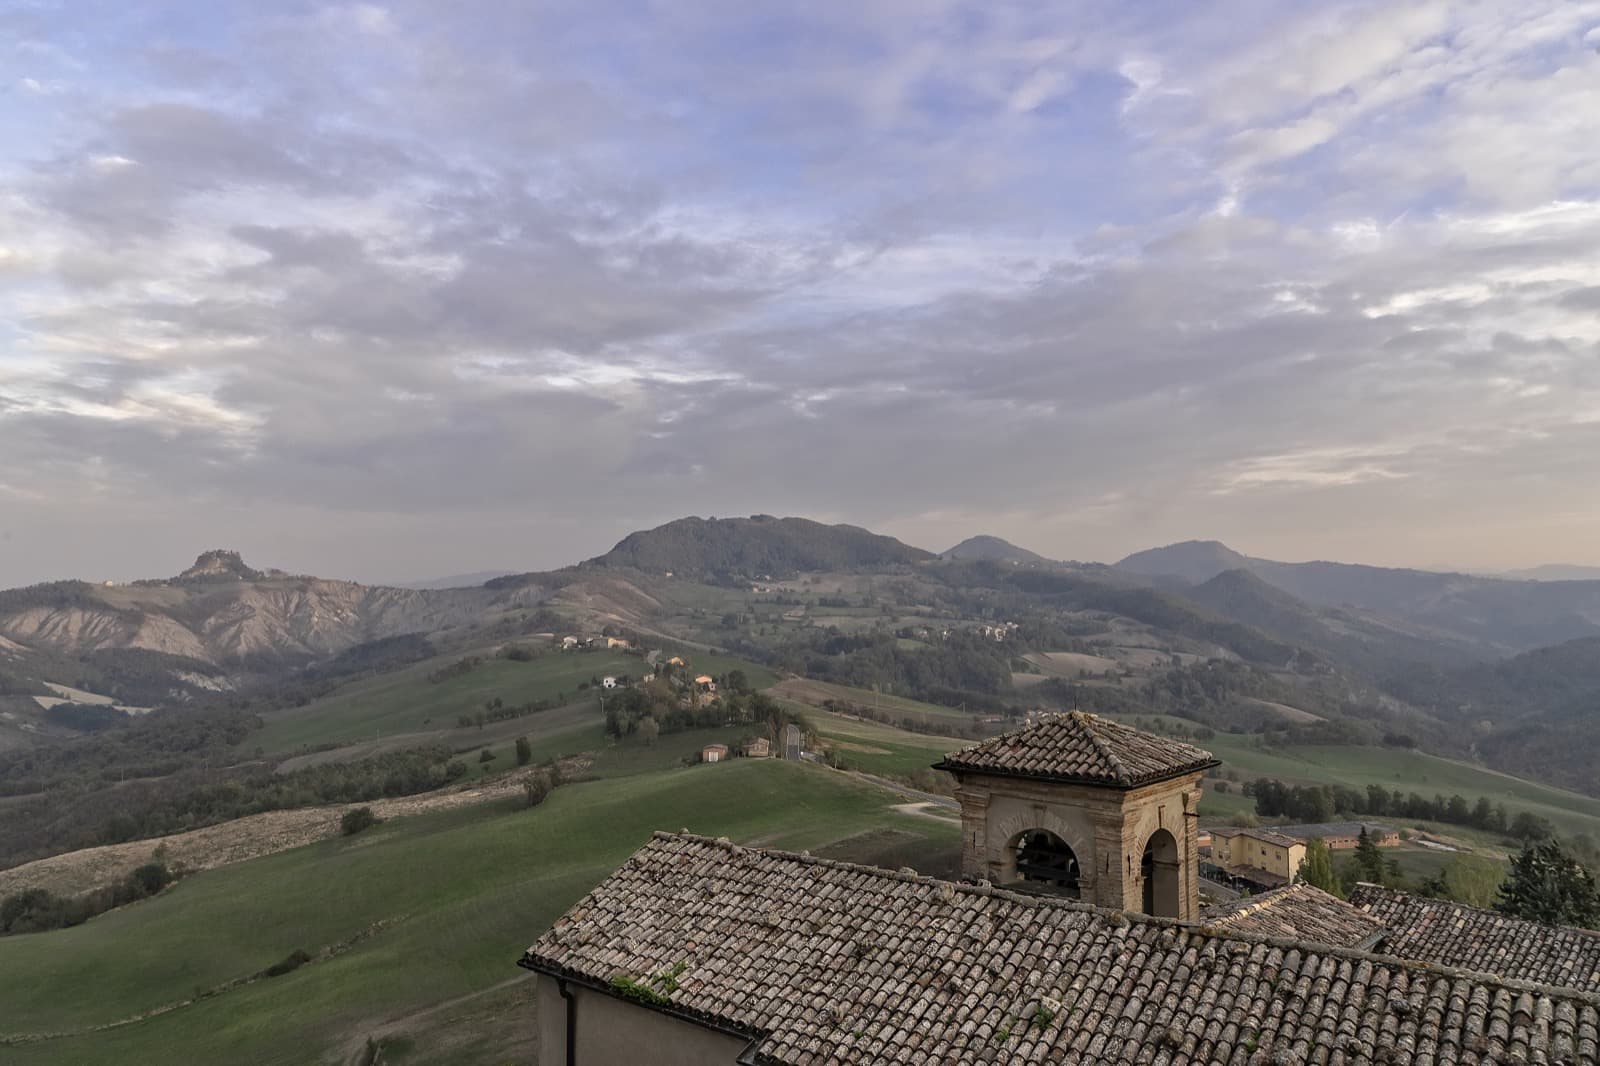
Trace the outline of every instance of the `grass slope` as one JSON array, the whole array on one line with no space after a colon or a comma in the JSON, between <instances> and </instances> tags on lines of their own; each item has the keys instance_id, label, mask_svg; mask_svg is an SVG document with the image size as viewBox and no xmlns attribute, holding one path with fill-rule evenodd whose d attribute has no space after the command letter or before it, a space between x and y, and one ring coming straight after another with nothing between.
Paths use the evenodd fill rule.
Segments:
<instances>
[{"instance_id":1,"label":"grass slope","mask_svg":"<svg viewBox=\"0 0 1600 1066\"><path fill-rule=\"evenodd\" d=\"M491 658L465 674L434 683L428 676L461 657L457 656L428 660L398 671L346 685L330 695L303 706L267 713L264 730L251 736L246 743L276 754L302 748L455 727L460 715L481 712L486 701L497 696L512 706L538 699L574 698L579 684L611 673L637 676L648 669L641 658L596 651L592 653L553 653L525 662Z\"/></svg>"},{"instance_id":2,"label":"grass slope","mask_svg":"<svg viewBox=\"0 0 1600 1066\"><path fill-rule=\"evenodd\" d=\"M263 730L248 737L243 746L273 754L383 738L456 729L460 716L481 712L486 701L498 697L509 705L520 705L537 699L577 701L579 684L608 675L638 677L651 669L644 659L611 651L548 653L526 662L489 658L467 673L432 682L429 676L461 659L460 654L433 658L381 676L356 681L304 706L265 713ZM696 652L683 655L690 669L719 676L740 668L754 688L765 688L777 680L770 670L735 658ZM517 720L527 724L501 723L492 726L493 738L549 731L549 725L569 725L567 720L539 723L544 714ZM586 701L599 690L582 693Z\"/></svg>"},{"instance_id":3,"label":"grass slope","mask_svg":"<svg viewBox=\"0 0 1600 1066\"><path fill-rule=\"evenodd\" d=\"M1293 784L1341 784L1360 789L1371 783L1427 796L1461 794L1471 805L1481 796L1505 805L1513 815L1523 809L1549 819L1563 835L1585 832L1600 839L1600 799L1413 750L1383 747L1323 745L1260 747L1254 734L1217 733L1213 738L1199 743L1223 761L1225 769L1235 770L1245 777L1271 777ZM1161 721L1190 728L1194 723L1169 716L1125 716L1126 721ZM1243 809L1241 805L1230 802L1218 806Z\"/></svg>"},{"instance_id":4,"label":"grass slope","mask_svg":"<svg viewBox=\"0 0 1600 1066\"><path fill-rule=\"evenodd\" d=\"M343 953L275 979L258 981L129 1026L4 1048L4 1061L22 1066L62 1062L213 1063L297 1064L338 1061L386 1021L415 1014L443 1001L489 990L513 977L519 951L656 829L682 827L770 846L809 850L852 837L872 841L887 826L898 842L923 842L931 853L955 848L956 827L886 810L897 798L819 767L770 761L737 761L560 788L535 811L499 805L398 820L353 838L338 839L193 876L163 895L65 931L0 939L0 1036L78 1029L130 1017L261 970L300 947L312 952L368 935ZM432 1021L401 1032L417 1046L409 1062L431 1061ZM470 1048L450 1054L452 1062L482 1062ZM491 1023L508 1027L527 1024L519 1012Z\"/></svg>"}]
</instances>

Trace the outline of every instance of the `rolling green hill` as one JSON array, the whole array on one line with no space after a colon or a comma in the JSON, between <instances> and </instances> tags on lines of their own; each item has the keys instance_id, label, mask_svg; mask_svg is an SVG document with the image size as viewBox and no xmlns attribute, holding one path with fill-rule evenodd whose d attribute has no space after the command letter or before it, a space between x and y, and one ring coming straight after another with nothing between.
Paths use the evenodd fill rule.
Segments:
<instances>
[{"instance_id":1,"label":"rolling green hill","mask_svg":"<svg viewBox=\"0 0 1600 1066\"><path fill-rule=\"evenodd\" d=\"M766 760L737 761L559 788L539 809L474 808L389 822L357 837L337 839L193 876L158 897L112 912L78 928L0 939L0 1059L18 1065L103 1062L168 1066L178 1048L187 1063L303 1064L354 1060L369 1033L386 1032L409 1063L497 1064L530 1056L532 1003L504 983L520 976L514 963L523 947L658 828L678 828L792 849L829 849L830 854L870 861L884 846L947 857L956 846L957 826L887 810L898 798L820 767ZM299 948L319 959L291 973L231 988ZM48 1033L77 1034L21 1044L17 1038ZM193 999L203 998L130 1024L116 1024ZM427 1011L450 1000L450 1010Z\"/></svg>"}]
</instances>

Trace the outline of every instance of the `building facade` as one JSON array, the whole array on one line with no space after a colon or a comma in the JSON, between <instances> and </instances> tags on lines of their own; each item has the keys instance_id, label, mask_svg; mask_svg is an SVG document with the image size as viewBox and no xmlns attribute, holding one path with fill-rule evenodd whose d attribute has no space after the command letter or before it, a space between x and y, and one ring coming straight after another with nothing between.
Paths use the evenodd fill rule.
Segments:
<instances>
[{"instance_id":1,"label":"building facade","mask_svg":"<svg viewBox=\"0 0 1600 1066\"><path fill-rule=\"evenodd\" d=\"M1294 884L1306 852L1306 842L1274 831L1252 828L1212 828L1210 861L1229 876L1247 881L1262 889Z\"/></svg>"}]
</instances>

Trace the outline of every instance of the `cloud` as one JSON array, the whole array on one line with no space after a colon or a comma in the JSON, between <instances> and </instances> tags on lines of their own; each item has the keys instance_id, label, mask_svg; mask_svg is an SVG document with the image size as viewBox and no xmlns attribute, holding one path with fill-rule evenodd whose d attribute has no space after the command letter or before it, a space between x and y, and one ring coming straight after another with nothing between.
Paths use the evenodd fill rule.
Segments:
<instances>
[{"instance_id":1,"label":"cloud","mask_svg":"<svg viewBox=\"0 0 1600 1066\"><path fill-rule=\"evenodd\" d=\"M551 565L600 550L623 531L684 513L808 513L882 526L937 547L988 527L1057 557L1111 557L1165 538L1227 534L1252 551L1434 562L1437 536L1465 566L1579 558L1599 530L1570 516L1597 491L1581 461L1600 423L1600 206L1594 198L1592 4L1340 4L1310 12L1108 6L1071 13L1030 4L720 5L627 18L602 6L474 1L446 8L419 3L221 10L186 36L138 13L115 35L32 12L25 78L71 81L68 92L0 97L0 443L10 462L0 584L64 572L162 573L170 543L260 541L270 564L377 577L498 565ZM1495 492L1524 519L1485 519Z\"/></svg>"}]
</instances>

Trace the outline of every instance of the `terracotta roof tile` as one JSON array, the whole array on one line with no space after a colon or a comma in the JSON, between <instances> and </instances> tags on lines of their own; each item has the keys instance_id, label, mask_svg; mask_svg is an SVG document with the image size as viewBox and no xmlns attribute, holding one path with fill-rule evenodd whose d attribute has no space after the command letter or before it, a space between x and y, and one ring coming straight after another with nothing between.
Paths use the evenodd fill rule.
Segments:
<instances>
[{"instance_id":1,"label":"terracotta roof tile","mask_svg":"<svg viewBox=\"0 0 1600 1066\"><path fill-rule=\"evenodd\" d=\"M1309 884L1298 883L1254 896L1206 908L1204 924L1232 932L1293 939L1309 943L1343 947L1371 948L1383 935L1386 929L1381 922L1364 911Z\"/></svg>"},{"instance_id":2,"label":"terracotta roof tile","mask_svg":"<svg viewBox=\"0 0 1600 1066\"><path fill-rule=\"evenodd\" d=\"M1600 994L1600 932L1567 926L1550 926L1513 918L1488 910L1394 891L1370 884L1358 884L1349 901L1391 930L1381 949L1399 956Z\"/></svg>"},{"instance_id":3,"label":"terracotta roof tile","mask_svg":"<svg viewBox=\"0 0 1600 1066\"><path fill-rule=\"evenodd\" d=\"M1600 1063L1600 998L1291 941L1254 938L1099 910L1080 904L757 850L686 835L658 834L526 952L524 966L600 986L624 977L650 988L658 1007L752 1035L755 1062L793 1066L816 1063L961 1064L977 1063L1398 1064L1445 1066L1515 1062Z\"/></svg>"},{"instance_id":4,"label":"terracotta roof tile","mask_svg":"<svg viewBox=\"0 0 1600 1066\"><path fill-rule=\"evenodd\" d=\"M1218 765L1211 753L1187 744L1154 735L1096 715L1077 712L1048 716L1020 729L1000 735L979 744L947 755L936 767L956 772L988 773L1121 787L1147 784Z\"/></svg>"},{"instance_id":5,"label":"terracotta roof tile","mask_svg":"<svg viewBox=\"0 0 1600 1066\"><path fill-rule=\"evenodd\" d=\"M1213 837L1226 837L1231 838L1241 836L1273 844L1282 847L1289 847L1306 843L1302 840L1270 830L1252 827L1216 827L1209 830Z\"/></svg>"}]
</instances>

